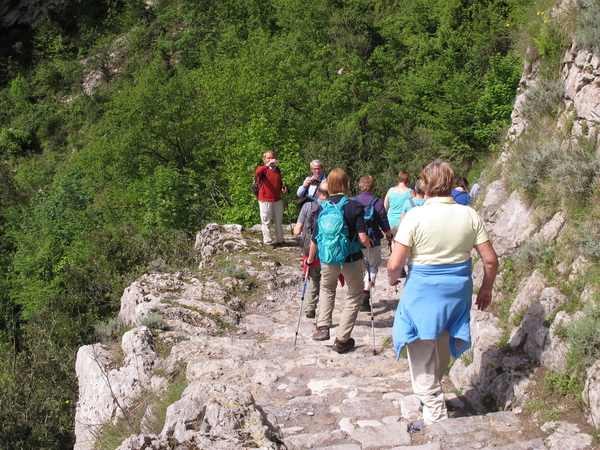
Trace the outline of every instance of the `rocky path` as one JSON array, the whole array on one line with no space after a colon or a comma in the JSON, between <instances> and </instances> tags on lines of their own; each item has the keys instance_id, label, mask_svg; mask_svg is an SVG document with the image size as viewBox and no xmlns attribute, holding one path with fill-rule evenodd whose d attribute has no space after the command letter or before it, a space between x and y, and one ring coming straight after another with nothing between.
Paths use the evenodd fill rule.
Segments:
<instances>
[{"instance_id":1,"label":"rocky path","mask_svg":"<svg viewBox=\"0 0 600 450\"><path fill-rule=\"evenodd\" d=\"M156 450L235 449L243 448L337 450L396 449L437 450L453 449L570 450L589 449L592 438L573 423L541 421L539 411L533 417L517 410L478 415L465 398L475 398L472 391L459 392L446 377L443 384L451 418L410 435L407 424L420 418L417 398L412 393L407 360L396 360L390 336L401 288L388 287L385 274L386 252L374 294L374 322L368 313L360 312L353 333L357 346L342 356L331 349L347 290L339 285L330 341L313 341L314 320L299 314L302 280L297 245L266 250L255 235L240 235L241 227L208 225L199 240L204 264L195 272L145 274L124 291L119 319L132 327L121 339L120 351L110 350L117 347L98 344L81 347L76 360L80 391L75 424L76 450L98 448L103 439L102 426L120 416L130 417L135 410L145 411L138 430L119 445L118 450L152 449ZM165 421L155 421L153 406L145 400L144 392L165 390L169 378L185 374L186 388L167 409ZM141 322L152 312L164 318L166 327L151 330ZM496 371L491 361L484 370ZM297 342L294 346L298 322Z\"/></svg>"},{"instance_id":2,"label":"rocky path","mask_svg":"<svg viewBox=\"0 0 600 450\"><path fill-rule=\"evenodd\" d=\"M386 285L385 265L381 268L374 296L374 316L375 352L373 344L371 319L368 313L360 312L353 334L357 346L348 353L340 355L332 350L335 330L346 296L346 288L338 286L332 338L328 341L313 341L314 321L301 316L296 349L293 345L298 320L302 280L288 280L288 288L265 293L264 299L250 308L240 324L235 339L234 349L219 364L214 361L208 366L203 363L195 369L188 366L188 378L204 378L209 374L220 381L241 381L239 370L256 403L283 432L283 440L288 449L356 450L413 448L418 450L499 448L506 449L589 448L572 433L568 437L569 444L543 440L549 434L510 411L483 415L474 415L461 397L452 392L453 386L446 385L446 399L452 416L449 420L429 427L419 434L408 434L407 425L420 417L417 398L412 394L408 365L405 359L395 360L395 353L391 346L391 330L396 306L401 291ZM296 248L281 248L275 252L296 252ZM555 441L568 435L555 432ZM233 362L241 357L244 361L239 365Z\"/></svg>"}]
</instances>

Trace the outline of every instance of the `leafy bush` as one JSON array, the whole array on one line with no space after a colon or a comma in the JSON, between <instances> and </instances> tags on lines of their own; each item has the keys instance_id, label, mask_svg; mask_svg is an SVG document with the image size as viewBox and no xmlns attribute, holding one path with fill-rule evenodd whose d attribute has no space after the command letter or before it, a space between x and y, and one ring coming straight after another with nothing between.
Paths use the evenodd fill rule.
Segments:
<instances>
[{"instance_id":1,"label":"leafy bush","mask_svg":"<svg viewBox=\"0 0 600 450\"><path fill-rule=\"evenodd\" d=\"M159 313L153 312L144 315L140 320L140 324L154 330L164 330L166 326L163 316Z\"/></svg>"},{"instance_id":2,"label":"leafy bush","mask_svg":"<svg viewBox=\"0 0 600 450\"><path fill-rule=\"evenodd\" d=\"M97 336L102 343L108 343L113 341L119 337L124 329L124 325L118 317L112 317L95 325L94 329Z\"/></svg>"},{"instance_id":3,"label":"leafy bush","mask_svg":"<svg viewBox=\"0 0 600 450\"><path fill-rule=\"evenodd\" d=\"M516 266L523 271L530 270L535 267L542 268L553 264L556 255L554 247L544 242L541 242L529 240L524 242L514 260Z\"/></svg>"},{"instance_id":4,"label":"leafy bush","mask_svg":"<svg viewBox=\"0 0 600 450\"><path fill-rule=\"evenodd\" d=\"M597 0L580 0L579 2L580 6L578 15L577 17L578 29L575 34L575 39L579 46L583 48L591 51L596 54L600 54L600 28L597 26L600 21L600 2Z\"/></svg>"},{"instance_id":5,"label":"leafy bush","mask_svg":"<svg viewBox=\"0 0 600 450\"><path fill-rule=\"evenodd\" d=\"M0 155L4 154L12 156L21 156L31 149L32 141L31 135L27 132L16 129L3 129L0 135Z\"/></svg>"},{"instance_id":6,"label":"leafy bush","mask_svg":"<svg viewBox=\"0 0 600 450\"><path fill-rule=\"evenodd\" d=\"M543 380L543 384L545 388L560 395L567 395L580 396L584 386L584 382L576 373L568 371L562 372L547 372Z\"/></svg>"},{"instance_id":7,"label":"leafy bush","mask_svg":"<svg viewBox=\"0 0 600 450\"><path fill-rule=\"evenodd\" d=\"M225 267L225 272L228 277L235 278L243 280L247 278L248 278L248 274L244 268L239 266L233 262L231 262Z\"/></svg>"},{"instance_id":8,"label":"leafy bush","mask_svg":"<svg viewBox=\"0 0 600 450\"><path fill-rule=\"evenodd\" d=\"M586 309L584 317L574 322L566 328L565 332L569 349L567 356L567 361L574 367L578 369L583 369L592 365L597 359L600 354L600 308L596 307L591 307Z\"/></svg>"},{"instance_id":9,"label":"leafy bush","mask_svg":"<svg viewBox=\"0 0 600 450\"><path fill-rule=\"evenodd\" d=\"M549 172L549 178L559 185L558 191L563 191L562 198L568 202L571 197L591 193L597 181L597 175L600 168L600 160L597 154L578 148L575 148L563 153L561 158L554 164Z\"/></svg>"},{"instance_id":10,"label":"leafy bush","mask_svg":"<svg viewBox=\"0 0 600 450\"><path fill-rule=\"evenodd\" d=\"M564 85L561 79L554 79L550 80L541 78L538 82L529 88L525 96L525 100L521 106L520 112L523 117L530 120L538 117L552 114L556 111L564 96Z\"/></svg>"},{"instance_id":11,"label":"leafy bush","mask_svg":"<svg viewBox=\"0 0 600 450\"><path fill-rule=\"evenodd\" d=\"M529 148L524 148L520 150L514 164L514 169L511 174L511 178L514 183L527 189L533 189L537 188L540 181L546 178L555 163L562 153L559 142L554 140L545 140L538 143L529 143Z\"/></svg>"},{"instance_id":12,"label":"leafy bush","mask_svg":"<svg viewBox=\"0 0 600 450\"><path fill-rule=\"evenodd\" d=\"M596 261L600 261L600 228L597 223L592 221L583 223L579 231L580 242L586 256L590 257Z\"/></svg>"}]
</instances>

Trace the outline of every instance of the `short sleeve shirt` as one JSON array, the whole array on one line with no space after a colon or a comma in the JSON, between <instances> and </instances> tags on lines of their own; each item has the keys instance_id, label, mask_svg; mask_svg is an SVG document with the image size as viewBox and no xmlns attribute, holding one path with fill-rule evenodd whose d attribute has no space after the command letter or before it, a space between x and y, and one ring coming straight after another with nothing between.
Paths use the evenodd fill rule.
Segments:
<instances>
[{"instance_id":1,"label":"short sleeve shirt","mask_svg":"<svg viewBox=\"0 0 600 450\"><path fill-rule=\"evenodd\" d=\"M470 253L474 246L486 242L489 238L482 220L472 208L456 204L452 197L436 197L428 199L421 207L414 208L407 212L399 227L395 240L404 245L411 247L411 253L408 259L408 265L436 265L464 263L470 259Z\"/></svg>"}]
</instances>

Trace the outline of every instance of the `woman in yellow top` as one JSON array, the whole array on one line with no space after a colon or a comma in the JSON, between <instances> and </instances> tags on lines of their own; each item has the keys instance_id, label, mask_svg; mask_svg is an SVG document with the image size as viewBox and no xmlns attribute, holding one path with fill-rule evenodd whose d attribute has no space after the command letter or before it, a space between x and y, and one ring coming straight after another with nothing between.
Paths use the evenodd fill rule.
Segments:
<instances>
[{"instance_id":1,"label":"woman in yellow top","mask_svg":"<svg viewBox=\"0 0 600 450\"><path fill-rule=\"evenodd\" d=\"M477 307L482 311L491 303L493 283L497 273L498 260L481 219L474 210L457 204L450 195L454 184L454 173L449 164L441 160L436 160L425 167L421 174L426 201L422 206L408 211L401 222L387 268L389 285L397 285L401 270L407 262L409 270L395 317L393 332L394 344L398 357L406 344L413 390L418 395L423 409L423 421L416 421L410 424L410 431L419 432L424 426L448 418L441 384L441 380L448 366L450 355L458 357L470 347L470 313L473 289L470 252L474 248L480 255L484 265L483 281L476 300Z\"/></svg>"}]
</instances>

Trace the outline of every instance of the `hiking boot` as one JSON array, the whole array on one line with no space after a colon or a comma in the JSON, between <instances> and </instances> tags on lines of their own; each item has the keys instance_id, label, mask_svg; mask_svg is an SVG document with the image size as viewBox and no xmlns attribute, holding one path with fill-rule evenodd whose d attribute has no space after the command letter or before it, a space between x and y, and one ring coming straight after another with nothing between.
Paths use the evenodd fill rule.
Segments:
<instances>
[{"instance_id":1,"label":"hiking boot","mask_svg":"<svg viewBox=\"0 0 600 450\"><path fill-rule=\"evenodd\" d=\"M363 291L363 296L361 305L359 311L364 312L369 312L371 311L370 298L370 291Z\"/></svg>"},{"instance_id":2,"label":"hiking boot","mask_svg":"<svg viewBox=\"0 0 600 450\"><path fill-rule=\"evenodd\" d=\"M345 353L354 348L355 344L355 340L352 338L345 342L341 342L336 338L332 347L335 352L342 354L340 353Z\"/></svg>"},{"instance_id":3,"label":"hiking boot","mask_svg":"<svg viewBox=\"0 0 600 450\"><path fill-rule=\"evenodd\" d=\"M306 317L310 319L315 318L316 314L314 310L310 311L305 311L305 313Z\"/></svg>"},{"instance_id":4,"label":"hiking boot","mask_svg":"<svg viewBox=\"0 0 600 450\"><path fill-rule=\"evenodd\" d=\"M411 433L417 433L421 431L425 428L425 424L423 420L412 421L408 428Z\"/></svg>"},{"instance_id":5,"label":"hiking boot","mask_svg":"<svg viewBox=\"0 0 600 450\"><path fill-rule=\"evenodd\" d=\"M277 247L286 247L287 245L285 241L282 241L277 243L274 245Z\"/></svg>"},{"instance_id":6,"label":"hiking boot","mask_svg":"<svg viewBox=\"0 0 600 450\"><path fill-rule=\"evenodd\" d=\"M323 327L319 327L316 329L318 330L313 333L312 338L314 340L321 341L328 340L330 339L330 335L329 328L326 326L321 326Z\"/></svg>"}]
</instances>

